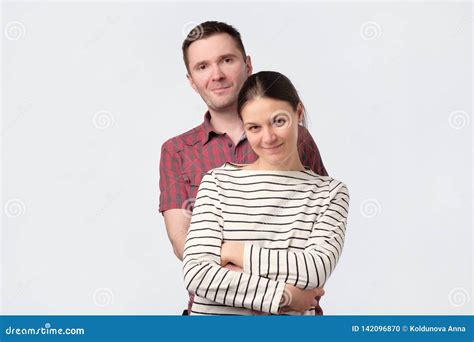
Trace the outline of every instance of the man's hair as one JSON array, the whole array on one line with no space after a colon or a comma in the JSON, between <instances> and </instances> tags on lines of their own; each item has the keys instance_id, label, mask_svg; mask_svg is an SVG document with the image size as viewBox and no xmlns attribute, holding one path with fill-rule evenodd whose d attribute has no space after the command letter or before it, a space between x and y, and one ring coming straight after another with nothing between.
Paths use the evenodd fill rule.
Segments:
<instances>
[{"instance_id":1,"label":"man's hair","mask_svg":"<svg viewBox=\"0 0 474 342\"><path fill-rule=\"evenodd\" d=\"M198 40L207 38L213 35L221 33L225 33L231 36L235 42L237 47L240 51L245 61L246 57L246 54L244 46L242 42L241 37L239 31L230 25L222 22L214 21L206 21L196 26L189 32L182 45L182 50L184 62L189 73L188 57L187 55L189 47L192 43Z\"/></svg>"}]
</instances>

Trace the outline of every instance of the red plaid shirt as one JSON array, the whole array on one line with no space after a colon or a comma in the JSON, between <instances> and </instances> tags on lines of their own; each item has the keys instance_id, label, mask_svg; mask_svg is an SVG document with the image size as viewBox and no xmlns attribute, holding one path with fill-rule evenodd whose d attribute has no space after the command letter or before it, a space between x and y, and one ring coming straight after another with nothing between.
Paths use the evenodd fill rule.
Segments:
<instances>
[{"instance_id":1,"label":"red plaid shirt","mask_svg":"<svg viewBox=\"0 0 474 342\"><path fill-rule=\"evenodd\" d=\"M160 165L160 201L159 208L160 212L175 208L186 208L192 210L192 205L202 178L205 173L214 168L222 166L226 162L231 162L239 164L246 164L254 162L258 157L253 151L244 135L236 146L226 133L219 133L215 131L210 122L210 113L206 112L203 123L187 132L170 139L162 145ZM319 175L328 175L321 159L319 151L314 141L306 128L299 125L298 144L299 155L303 165L310 168Z\"/></svg>"}]
</instances>

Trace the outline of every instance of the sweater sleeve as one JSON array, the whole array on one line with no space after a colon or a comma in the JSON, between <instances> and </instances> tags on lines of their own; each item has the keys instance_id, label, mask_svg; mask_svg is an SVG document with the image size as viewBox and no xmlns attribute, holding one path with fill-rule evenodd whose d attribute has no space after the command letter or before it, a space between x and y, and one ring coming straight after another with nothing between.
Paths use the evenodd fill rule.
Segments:
<instances>
[{"instance_id":1,"label":"sweater sleeve","mask_svg":"<svg viewBox=\"0 0 474 342\"><path fill-rule=\"evenodd\" d=\"M247 243L244 247L243 268L245 273L262 276L272 280L280 280L303 289L309 289L323 286L334 269L341 254L344 242L349 203L349 196L347 188L343 183L333 179L329 185L329 195L328 204L325 208L317 217L304 250L300 252L294 252L282 250L274 250Z\"/></svg>"},{"instance_id":2,"label":"sweater sleeve","mask_svg":"<svg viewBox=\"0 0 474 342\"><path fill-rule=\"evenodd\" d=\"M269 279L251 274L228 270L220 266L220 255L223 238L222 232L223 222L218 190L215 177L212 173L208 173L203 178L198 191L184 250L183 267L185 287L191 292L197 295L221 304L234 307L241 307L273 314L278 314L280 300L285 286L284 282Z\"/></svg>"}]
</instances>

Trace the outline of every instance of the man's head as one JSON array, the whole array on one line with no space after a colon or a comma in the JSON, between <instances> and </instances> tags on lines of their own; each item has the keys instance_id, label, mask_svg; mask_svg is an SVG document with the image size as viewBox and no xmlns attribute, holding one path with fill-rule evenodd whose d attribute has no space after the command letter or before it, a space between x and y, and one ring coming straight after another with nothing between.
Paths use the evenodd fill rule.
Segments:
<instances>
[{"instance_id":1,"label":"man's head","mask_svg":"<svg viewBox=\"0 0 474 342\"><path fill-rule=\"evenodd\" d=\"M238 31L228 24L213 21L209 21L201 24L192 29L184 41L182 48L184 61L188 72L187 77L193 89L199 93L210 109L217 111L235 110L238 93L243 83L252 72L251 58L247 56Z\"/></svg>"}]
</instances>

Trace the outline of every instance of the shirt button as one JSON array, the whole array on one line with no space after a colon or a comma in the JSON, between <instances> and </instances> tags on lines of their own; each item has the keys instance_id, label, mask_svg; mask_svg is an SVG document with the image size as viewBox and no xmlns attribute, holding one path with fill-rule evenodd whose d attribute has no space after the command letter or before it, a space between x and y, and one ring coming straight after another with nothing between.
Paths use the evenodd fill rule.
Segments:
<instances>
[{"instance_id":1,"label":"shirt button","mask_svg":"<svg viewBox=\"0 0 474 342\"><path fill-rule=\"evenodd\" d=\"M228 143L228 147L232 147L234 145L232 143Z\"/></svg>"}]
</instances>

